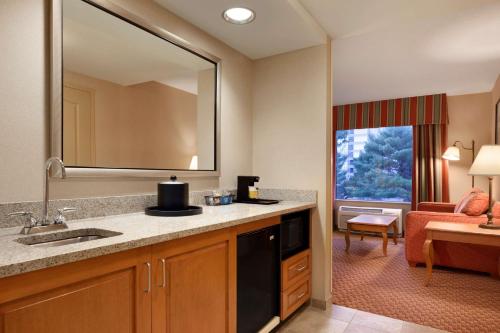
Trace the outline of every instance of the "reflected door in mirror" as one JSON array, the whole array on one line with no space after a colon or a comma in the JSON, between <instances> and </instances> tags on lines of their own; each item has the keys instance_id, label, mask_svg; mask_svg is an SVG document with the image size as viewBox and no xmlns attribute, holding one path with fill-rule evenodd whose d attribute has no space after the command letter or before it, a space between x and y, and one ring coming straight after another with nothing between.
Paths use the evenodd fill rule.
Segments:
<instances>
[{"instance_id":1,"label":"reflected door in mirror","mask_svg":"<svg viewBox=\"0 0 500 333\"><path fill-rule=\"evenodd\" d=\"M77 165L90 167L95 166L95 155L94 100L92 91L69 86L64 86L63 95L64 95L63 104L63 153L66 165Z\"/></svg>"}]
</instances>

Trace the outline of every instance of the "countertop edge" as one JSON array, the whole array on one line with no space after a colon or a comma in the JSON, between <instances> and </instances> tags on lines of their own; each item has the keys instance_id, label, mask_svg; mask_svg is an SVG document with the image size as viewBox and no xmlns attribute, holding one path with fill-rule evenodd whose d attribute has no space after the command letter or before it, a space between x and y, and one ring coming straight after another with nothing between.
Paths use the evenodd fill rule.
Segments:
<instances>
[{"instance_id":1,"label":"countertop edge","mask_svg":"<svg viewBox=\"0 0 500 333\"><path fill-rule=\"evenodd\" d=\"M0 279L35 271L93 258L125 251L169 241L228 228L243 224L252 222L263 219L282 215L308 209L316 208L317 204L313 202L306 202L296 207L286 208L273 212L253 215L246 217L214 224L173 232L131 240L124 241L120 243L98 246L93 248L73 251L67 253L24 261L22 262L4 265L0 264Z\"/></svg>"}]
</instances>

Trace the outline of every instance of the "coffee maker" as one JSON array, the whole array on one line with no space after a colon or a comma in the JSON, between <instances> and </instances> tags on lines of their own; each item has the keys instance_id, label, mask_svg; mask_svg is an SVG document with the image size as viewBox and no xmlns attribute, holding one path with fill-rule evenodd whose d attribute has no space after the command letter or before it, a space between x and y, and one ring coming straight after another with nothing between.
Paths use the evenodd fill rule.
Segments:
<instances>
[{"instance_id":1,"label":"coffee maker","mask_svg":"<svg viewBox=\"0 0 500 333\"><path fill-rule=\"evenodd\" d=\"M253 185L261 179L257 176L238 176L237 185L237 198L235 202L243 203L258 204L268 205L271 204L275 204L279 202L278 200L263 199L255 198L249 198L249 188L255 186Z\"/></svg>"}]
</instances>

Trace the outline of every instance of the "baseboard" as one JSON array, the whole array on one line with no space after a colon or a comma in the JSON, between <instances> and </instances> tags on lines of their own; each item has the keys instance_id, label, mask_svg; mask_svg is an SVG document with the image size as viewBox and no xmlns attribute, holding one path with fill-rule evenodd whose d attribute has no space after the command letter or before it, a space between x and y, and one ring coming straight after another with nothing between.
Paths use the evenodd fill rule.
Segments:
<instances>
[{"instance_id":1,"label":"baseboard","mask_svg":"<svg viewBox=\"0 0 500 333\"><path fill-rule=\"evenodd\" d=\"M323 310L323 311L327 309L327 308L331 303L331 297L326 300L312 299L311 300L311 306L315 308L317 308Z\"/></svg>"}]
</instances>

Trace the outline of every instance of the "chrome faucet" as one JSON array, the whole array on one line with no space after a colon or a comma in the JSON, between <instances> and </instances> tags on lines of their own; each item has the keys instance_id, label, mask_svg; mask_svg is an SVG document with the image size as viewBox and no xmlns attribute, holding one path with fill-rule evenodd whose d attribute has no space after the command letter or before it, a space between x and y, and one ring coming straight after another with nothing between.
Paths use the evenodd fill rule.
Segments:
<instances>
[{"instance_id":1,"label":"chrome faucet","mask_svg":"<svg viewBox=\"0 0 500 333\"><path fill-rule=\"evenodd\" d=\"M41 224L43 226L50 224L48 213L49 191L49 184L50 170L53 163L57 163L59 165L61 172L61 178L64 179L66 178L66 174L65 167L63 162L60 158L56 157L51 157L46 161L45 166L44 191L44 197L42 217Z\"/></svg>"},{"instance_id":2,"label":"chrome faucet","mask_svg":"<svg viewBox=\"0 0 500 333\"><path fill-rule=\"evenodd\" d=\"M32 212L16 212L8 214L10 216L23 216L25 219L25 223L23 229L21 230L21 234L29 234L68 228L67 224L65 223L64 212L68 212L75 211L76 209L67 207L57 210L57 214L53 221L51 222L48 215L49 191L49 187L50 169L55 162L59 167L61 171L61 178L66 178L66 172L64 164L60 158L52 157L46 161L45 166L44 191L44 195L42 216L40 220L34 218Z\"/></svg>"}]
</instances>

